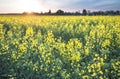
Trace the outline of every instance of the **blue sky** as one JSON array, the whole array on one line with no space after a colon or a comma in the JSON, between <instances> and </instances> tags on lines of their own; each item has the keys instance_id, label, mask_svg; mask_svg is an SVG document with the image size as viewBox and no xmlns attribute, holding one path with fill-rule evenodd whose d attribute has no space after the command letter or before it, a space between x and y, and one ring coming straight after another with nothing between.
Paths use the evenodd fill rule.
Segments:
<instances>
[{"instance_id":1,"label":"blue sky","mask_svg":"<svg viewBox=\"0 0 120 79\"><path fill-rule=\"evenodd\" d=\"M92 11L95 10L120 10L120 0L0 0L0 13L20 13L26 11L30 11L41 12L41 11L45 12L49 10L50 8L53 11L55 11L59 9L61 9L67 11L76 11L81 10L85 8L85 9L92 10Z\"/></svg>"}]
</instances>

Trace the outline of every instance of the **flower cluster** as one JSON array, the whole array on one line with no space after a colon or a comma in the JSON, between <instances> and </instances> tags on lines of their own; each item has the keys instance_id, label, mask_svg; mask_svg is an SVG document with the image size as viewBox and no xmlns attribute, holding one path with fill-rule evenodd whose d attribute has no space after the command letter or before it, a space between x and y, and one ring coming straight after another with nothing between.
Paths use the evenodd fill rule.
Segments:
<instances>
[{"instance_id":1,"label":"flower cluster","mask_svg":"<svg viewBox=\"0 0 120 79\"><path fill-rule=\"evenodd\" d=\"M1 78L2 75L12 79L119 79L120 73L120 39L120 16L78 16L24 16L9 16L1 15L0 17L0 79L4 79L5 78Z\"/></svg>"}]
</instances>

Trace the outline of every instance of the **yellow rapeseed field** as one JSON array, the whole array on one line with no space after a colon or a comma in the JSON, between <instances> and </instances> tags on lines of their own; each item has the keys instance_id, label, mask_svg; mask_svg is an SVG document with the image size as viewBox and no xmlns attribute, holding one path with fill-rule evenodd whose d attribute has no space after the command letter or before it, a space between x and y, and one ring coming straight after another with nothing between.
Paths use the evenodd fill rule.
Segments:
<instances>
[{"instance_id":1,"label":"yellow rapeseed field","mask_svg":"<svg viewBox=\"0 0 120 79\"><path fill-rule=\"evenodd\" d=\"M28 16L20 15L22 16L4 15L0 15L0 79L6 77L4 78L13 79L119 79L120 77L120 16L31 16L33 15Z\"/></svg>"}]
</instances>

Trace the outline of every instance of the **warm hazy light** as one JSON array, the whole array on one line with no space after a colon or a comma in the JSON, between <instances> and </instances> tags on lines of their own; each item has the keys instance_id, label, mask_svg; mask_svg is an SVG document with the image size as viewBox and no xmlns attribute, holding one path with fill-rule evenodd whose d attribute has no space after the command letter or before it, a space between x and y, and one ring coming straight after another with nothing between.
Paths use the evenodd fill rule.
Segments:
<instances>
[{"instance_id":1,"label":"warm hazy light","mask_svg":"<svg viewBox=\"0 0 120 79\"><path fill-rule=\"evenodd\" d=\"M40 2L38 2L35 0L20 0L19 3L20 4L16 6L18 6L20 10L30 13L31 12L39 12L43 10L42 5L41 6Z\"/></svg>"}]
</instances>

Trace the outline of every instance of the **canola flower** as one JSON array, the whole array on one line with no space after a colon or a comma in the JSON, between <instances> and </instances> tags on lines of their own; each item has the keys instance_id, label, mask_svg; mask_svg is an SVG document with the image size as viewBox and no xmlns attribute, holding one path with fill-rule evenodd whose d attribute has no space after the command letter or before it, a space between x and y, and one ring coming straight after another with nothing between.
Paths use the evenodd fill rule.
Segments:
<instances>
[{"instance_id":1,"label":"canola flower","mask_svg":"<svg viewBox=\"0 0 120 79\"><path fill-rule=\"evenodd\" d=\"M10 48L8 47L10 46L6 45L3 44L1 49L3 50L1 51L6 51Z\"/></svg>"},{"instance_id":2,"label":"canola flower","mask_svg":"<svg viewBox=\"0 0 120 79\"><path fill-rule=\"evenodd\" d=\"M102 47L105 47L110 45L110 41L109 40L105 40L102 45Z\"/></svg>"},{"instance_id":3,"label":"canola flower","mask_svg":"<svg viewBox=\"0 0 120 79\"><path fill-rule=\"evenodd\" d=\"M21 78L28 79L111 79L109 78L115 79L119 79L120 74L119 73L119 64L120 64L119 60L120 38L120 16L65 16L21 16L9 16L1 15L0 18L0 71L12 79L23 79Z\"/></svg>"},{"instance_id":4,"label":"canola flower","mask_svg":"<svg viewBox=\"0 0 120 79\"><path fill-rule=\"evenodd\" d=\"M73 62L79 62L80 60L80 53L76 53L78 54L72 54L71 58L69 59Z\"/></svg>"},{"instance_id":5,"label":"canola flower","mask_svg":"<svg viewBox=\"0 0 120 79\"><path fill-rule=\"evenodd\" d=\"M13 45L18 45L19 43L20 42L16 39L15 38L12 42Z\"/></svg>"},{"instance_id":6,"label":"canola flower","mask_svg":"<svg viewBox=\"0 0 120 79\"><path fill-rule=\"evenodd\" d=\"M20 44L18 48L20 52L27 52L27 48L24 46L26 45Z\"/></svg>"},{"instance_id":7,"label":"canola flower","mask_svg":"<svg viewBox=\"0 0 120 79\"><path fill-rule=\"evenodd\" d=\"M4 39L4 35L3 26L4 25L0 24L0 38L1 40Z\"/></svg>"},{"instance_id":8,"label":"canola flower","mask_svg":"<svg viewBox=\"0 0 120 79\"><path fill-rule=\"evenodd\" d=\"M33 36L33 30L30 26L26 31L26 36Z\"/></svg>"},{"instance_id":9,"label":"canola flower","mask_svg":"<svg viewBox=\"0 0 120 79\"><path fill-rule=\"evenodd\" d=\"M89 79L89 76L86 75L81 78L85 79Z\"/></svg>"}]
</instances>

